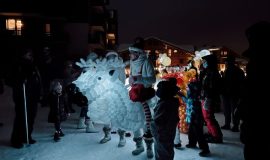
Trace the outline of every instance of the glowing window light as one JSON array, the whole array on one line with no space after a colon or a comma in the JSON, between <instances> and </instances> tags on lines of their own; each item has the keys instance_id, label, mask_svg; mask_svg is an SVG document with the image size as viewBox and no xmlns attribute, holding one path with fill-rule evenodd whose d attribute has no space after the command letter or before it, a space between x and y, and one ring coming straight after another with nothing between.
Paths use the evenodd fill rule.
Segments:
<instances>
[{"instance_id":1,"label":"glowing window light","mask_svg":"<svg viewBox=\"0 0 270 160\"><path fill-rule=\"evenodd\" d=\"M170 50L169 48L168 53L171 54L172 52L171 48Z\"/></svg>"},{"instance_id":2,"label":"glowing window light","mask_svg":"<svg viewBox=\"0 0 270 160\"><path fill-rule=\"evenodd\" d=\"M45 24L45 29L46 33L50 33L51 32L51 28L50 24Z\"/></svg>"},{"instance_id":3,"label":"glowing window light","mask_svg":"<svg viewBox=\"0 0 270 160\"><path fill-rule=\"evenodd\" d=\"M9 30L13 30L15 35L20 35L22 34L21 30L22 31L23 24L21 20L22 19L6 19L6 29Z\"/></svg>"},{"instance_id":4,"label":"glowing window light","mask_svg":"<svg viewBox=\"0 0 270 160\"><path fill-rule=\"evenodd\" d=\"M220 71L223 71L224 72L226 68L225 65L226 64L220 64Z\"/></svg>"},{"instance_id":5,"label":"glowing window light","mask_svg":"<svg viewBox=\"0 0 270 160\"><path fill-rule=\"evenodd\" d=\"M6 22L6 29L9 30L15 30L16 28L16 20L14 19L7 19Z\"/></svg>"},{"instance_id":6,"label":"glowing window light","mask_svg":"<svg viewBox=\"0 0 270 160\"><path fill-rule=\"evenodd\" d=\"M115 39L115 34L113 33L108 33L107 36L108 39Z\"/></svg>"},{"instance_id":7,"label":"glowing window light","mask_svg":"<svg viewBox=\"0 0 270 160\"><path fill-rule=\"evenodd\" d=\"M16 20L16 26L17 30L21 30L23 25L22 21L20 20Z\"/></svg>"}]
</instances>

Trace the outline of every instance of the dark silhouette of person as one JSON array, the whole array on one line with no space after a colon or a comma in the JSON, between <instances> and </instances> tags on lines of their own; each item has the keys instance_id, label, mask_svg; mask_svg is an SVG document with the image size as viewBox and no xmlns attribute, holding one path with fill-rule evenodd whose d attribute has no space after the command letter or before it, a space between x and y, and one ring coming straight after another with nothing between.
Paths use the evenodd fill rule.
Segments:
<instances>
[{"instance_id":1,"label":"dark silhouette of person","mask_svg":"<svg viewBox=\"0 0 270 160\"><path fill-rule=\"evenodd\" d=\"M199 154L200 156L205 157L210 155L210 152L208 144L204 136L203 131L204 120L202 112L202 108L200 100L200 88L201 88L198 76L197 68L194 66L194 62L193 59L190 63L189 67L190 66L188 70L194 70L196 74L195 75L195 76L190 78L189 80L186 100L187 108L189 114L187 114L187 122L189 123L188 138L188 144L185 146L188 148L196 148L197 142L199 146L199 147L202 151Z\"/></svg>"},{"instance_id":2,"label":"dark silhouette of person","mask_svg":"<svg viewBox=\"0 0 270 160\"><path fill-rule=\"evenodd\" d=\"M28 136L29 144L34 144L36 141L32 138L32 134L34 122L37 112L38 103L40 98L40 91L41 87L40 76L37 68L34 63L34 59L33 50L28 47L23 47L19 56L19 60L16 66L15 65L12 74L11 72L13 81L11 85L13 93L13 100L15 104L15 117L11 139L11 145L16 148L22 148L27 141L26 121L25 110L25 103L26 105L28 128Z\"/></svg>"},{"instance_id":3,"label":"dark silhouette of person","mask_svg":"<svg viewBox=\"0 0 270 160\"><path fill-rule=\"evenodd\" d=\"M265 157L269 157L269 150L270 152L269 143L269 129L265 129L269 126L269 112L266 111L269 105L269 93L268 95L269 82L266 76L264 75L268 73L268 68L266 65L269 60L265 56L269 54L270 38L270 23L264 21L251 25L246 31L246 35L249 43L249 47L243 54L248 60L245 85L242 98L239 107L239 113L242 120L242 123L240 127L240 139L244 145L244 154L245 160L265 159Z\"/></svg>"},{"instance_id":4,"label":"dark silhouette of person","mask_svg":"<svg viewBox=\"0 0 270 160\"><path fill-rule=\"evenodd\" d=\"M0 78L0 95L4 93L4 83L1 77ZM0 127L4 125L2 124L4 123L0 122ZM1 76L1 75L0 74L0 76Z\"/></svg>"},{"instance_id":5,"label":"dark silhouette of person","mask_svg":"<svg viewBox=\"0 0 270 160\"><path fill-rule=\"evenodd\" d=\"M237 66L235 64L235 57L231 55L229 55L226 60L226 69L222 78L223 86L223 91L222 93L223 97L225 122L224 126L220 127L223 129L230 129L234 132L238 132L239 130L240 118L236 116L235 112L234 112L238 105L240 97L240 95L243 83L245 78L244 71ZM231 118L233 122L233 126L231 129Z\"/></svg>"},{"instance_id":6,"label":"dark silhouette of person","mask_svg":"<svg viewBox=\"0 0 270 160\"><path fill-rule=\"evenodd\" d=\"M176 79L172 78L167 81L162 81L158 83L157 88L158 88L156 94L160 99L157 104L154 110L153 122L152 120L151 125L151 126L153 134L155 141L155 146L154 148L155 152L155 159L158 160L173 160L174 156L174 140L176 132L176 128L177 124L179 121L178 111L179 105L179 99L174 97L180 89L176 86Z\"/></svg>"},{"instance_id":7,"label":"dark silhouette of person","mask_svg":"<svg viewBox=\"0 0 270 160\"><path fill-rule=\"evenodd\" d=\"M72 81L73 81L77 78L80 73L75 70L73 62L69 60L67 60L64 64L63 75L64 79L63 86L65 92L64 92L68 107L68 112L71 113L75 113L75 109L73 108L72 101L72 94L71 96L69 91L68 93L68 88L70 84L71 86Z\"/></svg>"},{"instance_id":8,"label":"dark silhouette of person","mask_svg":"<svg viewBox=\"0 0 270 160\"><path fill-rule=\"evenodd\" d=\"M210 143L223 143L223 135L221 131L220 127L214 115L216 106L219 103L220 99L219 95L220 95L221 82L221 78L219 73L217 69L217 60L215 56L216 55L208 55L204 57L203 58L203 72L201 72L201 80L200 78L201 86L201 101L203 116L207 126L208 131L207 140Z\"/></svg>"},{"instance_id":9,"label":"dark silhouette of person","mask_svg":"<svg viewBox=\"0 0 270 160\"><path fill-rule=\"evenodd\" d=\"M50 84L53 78L52 76L55 76L52 74L53 68L53 57L51 51L52 50L48 47L44 47L39 57L39 61L38 65L40 73L42 80L42 88L43 94L42 92L41 106L43 107L48 106L48 100Z\"/></svg>"},{"instance_id":10,"label":"dark silhouette of person","mask_svg":"<svg viewBox=\"0 0 270 160\"><path fill-rule=\"evenodd\" d=\"M0 94L3 94L4 92L4 83L2 78L0 76Z\"/></svg>"}]
</instances>

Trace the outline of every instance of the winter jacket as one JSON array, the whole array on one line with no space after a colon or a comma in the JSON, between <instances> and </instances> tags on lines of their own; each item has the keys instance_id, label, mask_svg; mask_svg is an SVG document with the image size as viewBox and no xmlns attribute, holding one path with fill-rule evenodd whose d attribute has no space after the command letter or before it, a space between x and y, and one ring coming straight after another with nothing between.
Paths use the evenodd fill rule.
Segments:
<instances>
[{"instance_id":1,"label":"winter jacket","mask_svg":"<svg viewBox=\"0 0 270 160\"><path fill-rule=\"evenodd\" d=\"M204 102L203 108L206 110L210 110L209 109L214 111L217 110L220 102L221 86L221 77L218 71L219 70L214 70L206 69L204 73L202 73L201 86L201 98Z\"/></svg>"},{"instance_id":2,"label":"winter jacket","mask_svg":"<svg viewBox=\"0 0 270 160\"><path fill-rule=\"evenodd\" d=\"M171 97L173 98L165 99L160 99L157 104L157 105L154 110L154 115L152 127L154 136L156 138L160 140L158 141L165 141L169 139L174 139L175 132L178 121L179 123L179 119L178 112L179 102L177 98Z\"/></svg>"},{"instance_id":3,"label":"winter jacket","mask_svg":"<svg viewBox=\"0 0 270 160\"><path fill-rule=\"evenodd\" d=\"M194 118L198 116L201 116L201 110L200 93L200 85L198 81L193 81L188 84L188 89L186 101L187 105L186 112L186 120L189 124L191 121L193 115L193 119Z\"/></svg>"},{"instance_id":4,"label":"winter jacket","mask_svg":"<svg viewBox=\"0 0 270 160\"><path fill-rule=\"evenodd\" d=\"M240 93L241 93L242 86L243 88L243 84L245 77L244 73L239 67L232 65L234 66L229 66L225 71L223 81L224 85L222 86L224 87L223 92L226 95L234 96L234 97L238 96L238 98Z\"/></svg>"},{"instance_id":5,"label":"winter jacket","mask_svg":"<svg viewBox=\"0 0 270 160\"><path fill-rule=\"evenodd\" d=\"M26 95L27 103L35 104L40 100L41 92L41 80L38 69L37 68L34 64L32 64L25 62L21 62L18 66L14 68L12 75L12 79L10 85L12 87L13 91L13 96L14 102L23 103L24 99L23 84L25 84L25 91Z\"/></svg>"},{"instance_id":6,"label":"winter jacket","mask_svg":"<svg viewBox=\"0 0 270 160\"><path fill-rule=\"evenodd\" d=\"M64 121L67 119L67 106L63 95L58 96L57 94L51 93L49 96L49 101L50 109L48 117L48 122L50 123L54 123Z\"/></svg>"},{"instance_id":7,"label":"winter jacket","mask_svg":"<svg viewBox=\"0 0 270 160\"><path fill-rule=\"evenodd\" d=\"M138 59L134 61L131 60L130 63L131 72L131 76L136 76L141 75L141 78L137 79L135 79L137 80L133 83L142 84L147 88L150 87L156 82L156 78L153 64L152 63L147 57L145 53L141 53Z\"/></svg>"}]
</instances>

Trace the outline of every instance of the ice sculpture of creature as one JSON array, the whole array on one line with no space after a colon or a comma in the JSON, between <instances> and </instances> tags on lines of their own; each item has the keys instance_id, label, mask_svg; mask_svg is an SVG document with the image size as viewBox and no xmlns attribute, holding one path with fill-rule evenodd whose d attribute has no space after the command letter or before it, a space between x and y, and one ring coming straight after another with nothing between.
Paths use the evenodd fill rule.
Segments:
<instances>
[{"instance_id":1,"label":"ice sculpture of creature","mask_svg":"<svg viewBox=\"0 0 270 160\"><path fill-rule=\"evenodd\" d=\"M113 62L109 62L105 58L101 60L97 59L95 62L90 59L85 62L82 58L80 62L75 63L82 68L85 68L85 72L80 75L77 80L73 82L88 99L89 103L89 110L88 114L94 122L105 124L111 123L113 127L119 128L124 130L135 131L141 128L144 128L145 118L143 108L140 102L132 102L129 97L127 87L119 80L118 71L113 68L122 67L126 67L122 60L116 60ZM156 103L152 103L153 105Z\"/></svg>"}]
</instances>

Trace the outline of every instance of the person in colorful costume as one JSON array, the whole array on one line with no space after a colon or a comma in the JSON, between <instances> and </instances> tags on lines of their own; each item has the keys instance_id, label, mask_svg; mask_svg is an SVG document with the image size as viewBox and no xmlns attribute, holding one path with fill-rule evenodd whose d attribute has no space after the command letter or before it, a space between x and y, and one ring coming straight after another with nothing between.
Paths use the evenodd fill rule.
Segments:
<instances>
[{"instance_id":1,"label":"person in colorful costume","mask_svg":"<svg viewBox=\"0 0 270 160\"><path fill-rule=\"evenodd\" d=\"M143 50L144 46L144 40L140 37L135 39L135 43L130 47L129 46L130 56L130 70L129 83L130 85L137 84L143 84L144 88L152 87L152 85L156 82L156 78L153 64L151 62L148 58L146 54ZM132 153L133 155L137 155L143 152L144 148L142 143L142 139L144 138L147 148L147 157L152 159L153 155L154 157L152 149L153 137L150 129L150 125L152 118L151 111L149 105L147 101L148 99L135 103L140 103L142 104L145 116L146 124L146 131L142 138L141 130L138 130L134 132L134 140L136 144L136 148Z\"/></svg>"},{"instance_id":2,"label":"person in colorful costume","mask_svg":"<svg viewBox=\"0 0 270 160\"><path fill-rule=\"evenodd\" d=\"M191 61L187 72L191 72L195 73L191 75L194 75L190 77L188 85L186 102L187 108L187 115L186 120L189 125L188 136L189 143L185 146L188 148L196 148L196 144L199 143L199 147L202 151L198 154L203 157L208 156L210 152L208 144L203 134L203 126L204 122L201 105L200 98L200 81L199 83L197 68L193 66L194 62L195 61Z\"/></svg>"}]
</instances>

